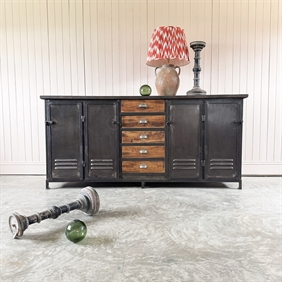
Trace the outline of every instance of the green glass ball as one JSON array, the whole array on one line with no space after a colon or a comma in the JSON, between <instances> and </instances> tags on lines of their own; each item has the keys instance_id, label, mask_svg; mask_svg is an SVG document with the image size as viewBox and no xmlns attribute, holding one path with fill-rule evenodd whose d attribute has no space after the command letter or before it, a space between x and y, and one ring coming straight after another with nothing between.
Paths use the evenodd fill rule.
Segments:
<instances>
[{"instance_id":1,"label":"green glass ball","mask_svg":"<svg viewBox=\"0 0 282 282\"><path fill-rule=\"evenodd\" d=\"M68 240L69 240L74 243L76 243L84 239L87 233L87 228L84 222L83 222L79 220L74 220L69 223L68 224L65 230L65 234Z\"/></svg>"},{"instance_id":2,"label":"green glass ball","mask_svg":"<svg viewBox=\"0 0 282 282\"><path fill-rule=\"evenodd\" d=\"M142 96L148 96L150 95L152 91L150 86L145 84L146 85L143 85L141 86L139 91Z\"/></svg>"}]
</instances>

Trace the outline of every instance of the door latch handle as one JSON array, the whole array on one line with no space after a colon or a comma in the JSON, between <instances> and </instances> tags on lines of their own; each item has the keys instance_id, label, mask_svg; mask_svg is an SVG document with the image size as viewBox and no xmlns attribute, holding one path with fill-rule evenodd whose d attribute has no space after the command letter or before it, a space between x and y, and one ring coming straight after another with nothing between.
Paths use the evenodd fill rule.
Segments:
<instances>
[{"instance_id":1,"label":"door latch handle","mask_svg":"<svg viewBox=\"0 0 282 282\"><path fill-rule=\"evenodd\" d=\"M242 124L244 122L241 120L234 120L233 122L236 124Z\"/></svg>"},{"instance_id":2,"label":"door latch handle","mask_svg":"<svg viewBox=\"0 0 282 282\"><path fill-rule=\"evenodd\" d=\"M45 120L46 125L50 125L55 124L55 122L51 120L47 120L46 122Z\"/></svg>"}]
</instances>

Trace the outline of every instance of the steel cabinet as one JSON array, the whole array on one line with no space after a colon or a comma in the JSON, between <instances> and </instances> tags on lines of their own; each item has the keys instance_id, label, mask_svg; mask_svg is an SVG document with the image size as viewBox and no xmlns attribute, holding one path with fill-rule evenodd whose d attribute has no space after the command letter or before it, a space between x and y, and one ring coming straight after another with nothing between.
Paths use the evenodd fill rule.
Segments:
<instances>
[{"instance_id":1,"label":"steel cabinet","mask_svg":"<svg viewBox=\"0 0 282 282\"><path fill-rule=\"evenodd\" d=\"M116 97L112 96L40 96L45 100L46 132L46 187L49 188L49 182L66 182L73 181L86 183L111 181L116 182L141 182L143 187L148 182L238 182L241 189L241 170L243 107L243 99L249 95L239 95L205 95L164 97L159 96L151 97L129 96Z\"/></svg>"}]
</instances>

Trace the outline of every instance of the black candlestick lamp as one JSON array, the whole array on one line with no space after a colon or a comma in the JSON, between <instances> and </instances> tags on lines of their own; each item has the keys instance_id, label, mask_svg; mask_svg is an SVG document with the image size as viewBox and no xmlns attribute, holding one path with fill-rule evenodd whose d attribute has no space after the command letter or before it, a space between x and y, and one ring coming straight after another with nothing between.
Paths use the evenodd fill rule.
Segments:
<instances>
[{"instance_id":1,"label":"black candlestick lamp","mask_svg":"<svg viewBox=\"0 0 282 282\"><path fill-rule=\"evenodd\" d=\"M200 53L202 49L206 46L206 43L202 41L194 41L190 43L190 47L194 50L195 54L194 61L194 66L193 70L194 74L194 87L190 90L185 93L188 95L193 95L202 94L206 94L206 91L200 88L199 84L200 80L200 73L201 69L200 64Z\"/></svg>"}]
</instances>

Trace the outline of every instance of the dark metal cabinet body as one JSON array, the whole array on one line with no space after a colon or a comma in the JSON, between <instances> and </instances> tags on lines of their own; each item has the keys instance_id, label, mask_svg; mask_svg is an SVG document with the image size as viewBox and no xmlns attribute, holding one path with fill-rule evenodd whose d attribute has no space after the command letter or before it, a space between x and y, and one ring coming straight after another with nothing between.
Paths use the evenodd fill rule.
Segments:
<instances>
[{"instance_id":1,"label":"dark metal cabinet body","mask_svg":"<svg viewBox=\"0 0 282 282\"><path fill-rule=\"evenodd\" d=\"M85 103L85 129L84 133L85 139L85 161L86 159L85 168L85 180L89 181L94 180L113 179L117 178L119 165L118 162L118 145L119 141L118 137L117 106L118 105L117 101L105 101L99 102L89 102Z\"/></svg>"},{"instance_id":2,"label":"dark metal cabinet body","mask_svg":"<svg viewBox=\"0 0 282 282\"><path fill-rule=\"evenodd\" d=\"M118 175L118 133L117 118L118 101L92 101L46 100L46 142L47 160L46 164L47 172L47 188L50 182L87 181L115 179Z\"/></svg>"},{"instance_id":3,"label":"dark metal cabinet body","mask_svg":"<svg viewBox=\"0 0 282 282\"><path fill-rule=\"evenodd\" d=\"M83 148L82 143L83 139L81 118L82 114L82 103L75 101L46 101L46 136L47 145L46 143L47 151L47 180L51 181L52 180L62 181L68 179L71 181L78 181L83 180L83 169L82 165L83 161Z\"/></svg>"},{"instance_id":4,"label":"dark metal cabinet body","mask_svg":"<svg viewBox=\"0 0 282 282\"><path fill-rule=\"evenodd\" d=\"M45 99L46 121L47 188L50 182L68 182L72 181L85 183L110 181L115 182L141 182L143 187L145 182L238 182L241 189L242 124L243 120L243 101L248 95L202 95L198 96L152 97L129 96L117 97L40 96ZM161 122L161 128L155 127ZM144 118L148 123L144 125Z\"/></svg>"},{"instance_id":5,"label":"dark metal cabinet body","mask_svg":"<svg viewBox=\"0 0 282 282\"><path fill-rule=\"evenodd\" d=\"M205 171L204 178L209 181L216 180L232 180L240 182L241 176L242 132L242 108L243 106L242 101L238 100L218 100L214 101L207 101L205 104L205 122L204 143Z\"/></svg>"},{"instance_id":6,"label":"dark metal cabinet body","mask_svg":"<svg viewBox=\"0 0 282 282\"><path fill-rule=\"evenodd\" d=\"M209 100L175 101L169 101L168 128L168 144L169 178L173 180L197 181L230 181L239 182L239 187L241 184L242 125L243 103L242 99L211 99Z\"/></svg>"},{"instance_id":7,"label":"dark metal cabinet body","mask_svg":"<svg viewBox=\"0 0 282 282\"><path fill-rule=\"evenodd\" d=\"M195 180L200 180L202 175L201 170L201 144L202 140L201 135L201 120L200 122L202 106L200 101L173 101L168 102L169 111L168 118L168 131L167 135L168 147L168 160L169 178L172 179Z\"/></svg>"}]
</instances>

